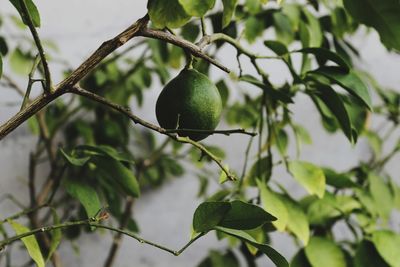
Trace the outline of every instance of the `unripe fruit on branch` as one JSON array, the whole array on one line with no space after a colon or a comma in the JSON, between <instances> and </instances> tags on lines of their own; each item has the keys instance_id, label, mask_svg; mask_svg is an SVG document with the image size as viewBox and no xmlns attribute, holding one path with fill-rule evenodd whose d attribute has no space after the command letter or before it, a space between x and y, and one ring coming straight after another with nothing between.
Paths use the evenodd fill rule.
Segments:
<instances>
[{"instance_id":1,"label":"unripe fruit on branch","mask_svg":"<svg viewBox=\"0 0 400 267\"><path fill-rule=\"evenodd\" d=\"M157 119L161 127L168 129L214 130L218 124L220 119L222 108L222 104L221 97L217 88L205 75L193 69L184 69L164 87L158 98L156 105L156 113ZM183 131L178 133L181 136L186 136L193 140L198 141L207 137L210 133L198 133Z\"/></svg>"}]
</instances>

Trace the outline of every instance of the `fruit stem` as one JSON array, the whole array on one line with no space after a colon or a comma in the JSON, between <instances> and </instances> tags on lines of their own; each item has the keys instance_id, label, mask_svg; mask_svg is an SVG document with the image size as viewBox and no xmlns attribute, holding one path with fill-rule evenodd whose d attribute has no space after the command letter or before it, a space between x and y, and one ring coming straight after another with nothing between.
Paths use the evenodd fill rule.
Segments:
<instances>
[{"instance_id":1,"label":"fruit stem","mask_svg":"<svg viewBox=\"0 0 400 267\"><path fill-rule=\"evenodd\" d=\"M186 60L185 70L186 69L193 69L193 64L194 58L192 54L187 50L185 50Z\"/></svg>"}]
</instances>

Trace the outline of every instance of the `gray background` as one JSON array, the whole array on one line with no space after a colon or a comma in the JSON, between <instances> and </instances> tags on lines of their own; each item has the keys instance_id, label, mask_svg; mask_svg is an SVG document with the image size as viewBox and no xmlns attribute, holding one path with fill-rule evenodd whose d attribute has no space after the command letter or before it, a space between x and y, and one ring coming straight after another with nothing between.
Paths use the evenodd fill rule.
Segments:
<instances>
[{"instance_id":1,"label":"gray background","mask_svg":"<svg viewBox=\"0 0 400 267\"><path fill-rule=\"evenodd\" d=\"M146 13L146 1L118 0L86 0L52 1L36 0L41 14L42 26L39 30L42 38L54 40L60 48L60 56L75 67L98 47L102 41L112 37ZM192 214L199 202L196 198L198 184L197 179L188 174L183 177L172 181L161 189L142 196L135 204L134 215L141 228L141 234L144 238L158 242L172 248L179 248L189 239ZM361 140L356 146L352 147L342 134L327 135L321 128L319 117L311 102L304 96L299 96L295 104L290 107L294 114L294 120L307 128L312 135L313 144L303 148L302 158L321 165L332 166L340 170L346 170L361 160L369 158L369 151L365 140ZM0 196L6 193L12 193L23 202L27 202L27 190L28 152L34 148L36 139L29 135L25 124L0 142ZM208 250L223 246L224 242L217 242L213 234L209 234L191 247L179 257L175 257L156 249L125 238L115 266L195 266L206 254ZM400 78L400 56L389 53L383 48L376 33L372 31L368 34L363 30L352 40L362 56L362 61L357 63L360 68L370 71L381 84L393 88L399 88ZM105 232L100 234L84 236L74 243L64 242L60 251L65 266L101 266L107 254L111 239L111 234ZM226 149L228 157L226 161L236 171L241 170L247 137L239 136L224 137L220 136L212 136L205 141L210 144L221 144ZM13 91L0 87L0 124L20 109L18 105L7 106L3 104L20 100ZM146 102L143 110L137 110L135 102L132 103L132 110L148 121L156 123L153 107L160 88L159 84L155 83L152 90L146 93ZM290 257L295 251L292 240L284 234L277 234L273 236L273 245L286 256ZM284 82L287 76L286 68L277 62L266 61L264 67L274 82ZM282 169L274 171L274 179L286 184L292 195L304 195L303 189L293 182ZM225 47L218 57L225 65L236 71L236 64L234 49ZM6 216L14 213L19 209L8 200L0 202L0 217ZM397 157L388 164L389 172L399 181L398 174L400 170ZM0 1L0 9L2 13L16 13L7 1ZM61 80L60 65L51 64L56 82ZM211 78L215 79L226 75L214 67ZM24 253L16 255L16 262L24 263L27 258ZM232 86L234 90L251 90L241 84ZM336 229L340 236L345 236L346 232L339 224ZM26 85L26 78L16 77L23 89ZM8 34L13 32L12 28L6 25L1 31ZM379 118L374 117L371 122L372 127L379 125ZM263 258L260 262L260 266L273 266ZM244 68L256 74L244 59ZM398 220L392 220L392 226L398 229ZM79 253L74 252L73 245L81 248ZM6 62L3 72L10 73ZM230 101L234 101L237 94L233 92ZM253 49L264 49L259 43ZM271 38L267 31L266 38ZM393 144L392 140L386 150Z\"/></svg>"}]
</instances>

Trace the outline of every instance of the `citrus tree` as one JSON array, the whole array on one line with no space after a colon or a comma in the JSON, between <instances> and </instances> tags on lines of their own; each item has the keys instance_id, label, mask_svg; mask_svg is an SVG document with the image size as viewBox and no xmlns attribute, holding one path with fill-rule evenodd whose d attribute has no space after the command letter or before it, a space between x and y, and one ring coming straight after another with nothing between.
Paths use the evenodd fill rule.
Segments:
<instances>
[{"instance_id":1,"label":"citrus tree","mask_svg":"<svg viewBox=\"0 0 400 267\"><path fill-rule=\"evenodd\" d=\"M394 90L381 87L366 70L358 68L359 51L352 43L352 35L366 27L378 31L383 46L392 51L400 51L400 2L393 0L293 1L239 0L149 0L147 4L148 13L113 38L106 41L76 68L65 65L64 80L55 81L48 63L62 56L62 51L53 50L54 44L42 40L39 33L41 16L33 0L10 0L8 4L15 6L15 16L0 15L0 21L14 26L23 38L17 45L11 43L14 36L0 35L0 84L21 95L20 111L0 126L0 139L4 139L25 122L37 139L36 149L29 152L29 203L20 203L21 211L0 218L0 262L12 267L13 258L10 249L21 241L32 259L27 265L45 266L49 260L54 266L63 266L57 249L61 241L74 239L83 234L99 234L98 228L111 232L114 238L103 266L113 266L121 240L125 236L178 256L203 236L215 234L220 239L227 239L229 244L225 249L210 252L209 256L193 266L256 266L261 263L295 267L348 266L400 266L400 235L390 228L389 223L393 209L400 209L400 188L385 170L385 165L400 151L400 142L387 148L386 142L394 138L400 117L400 94ZM199 196L203 201L193 213L192 234L186 245L179 249L161 245L142 236L132 214L134 201L147 191L160 186L187 171L199 177ZM302 123L293 119L292 107L297 103L299 94L310 98L321 118L320 123L328 133L341 132L352 145L362 138L368 141L372 152L370 158L345 171L301 160L302 145L311 143L310 135ZM241 134L248 144L245 152L240 156L243 166L229 166L224 162L226 146L208 144L206 138L211 135L225 135L228 140L232 134ZM132 100L141 108L145 91L152 87L155 79L165 85L154 108L160 126L144 120L129 106ZM270 234L290 234L298 245L298 252L291 258L284 258L270 241ZM306 192L301 198L294 196L273 172L282 166ZM271 82L268 64L273 61L281 62L286 68L284 84ZM233 47L237 65L227 65L218 53L225 46ZM352 235L339 239L333 228L339 224L344 224ZM384 131L370 127L369 121L378 116L387 126ZM44 162L48 165L48 175L44 180L37 176L36 167ZM15 74L25 75L28 86L22 87L14 79ZM36 82L42 87L42 93L34 98L29 95ZM223 73L220 80L210 80L210 71ZM217 126L220 119L232 127L222 129ZM3 73L3 65L7 64L14 73ZM14 200L6 194L8 188L0 188L2 196ZM218 190L208 190L210 183L216 183ZM179 70L177 77L171 77L171 69ZM237 97L230 97L234 89ZM255 262L260 256L266 260ZM240 90L244 86L252 90Z\"/></svg>"}]
</instances>

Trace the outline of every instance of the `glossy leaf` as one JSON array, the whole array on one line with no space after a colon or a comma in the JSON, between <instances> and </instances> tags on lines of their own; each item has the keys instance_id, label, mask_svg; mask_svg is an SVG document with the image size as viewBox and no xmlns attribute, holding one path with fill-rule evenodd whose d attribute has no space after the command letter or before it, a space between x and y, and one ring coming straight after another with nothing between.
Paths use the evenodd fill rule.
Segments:
<instances>
[{"instance_id":1,"label":"glossy leaf","mask_svg":"<svg viewBox=\"0 0 400 267\"><path fill-rule=\"evenodd\" d=\"M90 159L90 156L84 157L79 158L71 155L68 155L61 147L60 150L61 153L68 162L72 165L80 167L84 166Z\"/></svg>"},{"instance_id":2,"label":"glossy leaf","mask_svg":"<svg viewBox=\"0 0 400 267\"><path fill-rule=\"evenodd\" d=\"M370 95L367 87L365 84L358 76L354 71L345 72L339 68L335 67L324 67L311 72L313 73L321 75L327 78L331 81L339 85L344 89L354 96L361 100L369 109L372 109L372 104Z\"/></svg>"},{"instance_id":3,"label":"glossy leaf","mask_svg":"<svg viewBox=\"0 0 400 267\"><path fill-rule=\"evenodd\" d=\"M372 242L366 240L362 240L364 241L361 241L356 250L355 256L354 259L354 267L390 267L382 258L379 254L374 245Z\"/></svg>"},{"instance_id":4,"label":"glossy leaf","mask_svg":"<svg viewBox=\"0 0 400 267\"><path fill-rule=\"evenodd\" d=\"M92 155L103 155L111 158L115 160L127 163L134 163L134 162L130 155L125 153L121 153L112 147L111 146L103 145L90 146L88 145L82 145L75 148L79 151L84 151L85 154Z\"/></svg>"},{"instance_id":5,"label":"glossy leaf","mask_svg":"<svg viewBox=\"0 0 400 267\"><path fill-rule=\"evenodd\" d=\"M372 233L372 240L377 250L382 257L390 266L395 267L400 267L400 254L398 249L400 248L400 235L394 232L387 230L382 230Z\"/></svg>"},{"instance_id":6,"label":"glossy leaf","mask_svg":"<svg viewBox=\"0 0 400 267\"><path fill-rule=\"evenodd\" d=\"M338 245L332 241L328 239L320 237L311 237L309 244L305 248L305 253L309 261L313 267L318 267L322 266L327 267L346 267L346 263L344 254Z\"/></svg>"},{"instance_id":7,"label":"glossy leaf","mask_svg":"<svg viewBox=\"0 0 400 267\"><path fill-rule=\"evenodd\" d=\"M310 237L310 230L308 221L307 217L301 207L295 202L287 197L281 196L281 200L284 204L288 212L288 221L287 226L288 230L294 234L298 239L302 241L304 245L307 245Z\"/></svg>"},{"instance_id":8,"label":"glossy leaf","mask_svg":"<svg viewBox=\"0 0 400 267\"><path fill-rule=\"evenodd\" d=\"M327 61L327 60L331 61L335 63L346 71L350 71L350 67L348 63L340 56L336 53L332 51L325 48L319 47L307 47L309 48L305 48L291 52L294 53L298 52L300 53L311 54L315 56L317 58L322 61Z\"/></svg>"},{"instance_id":9,"label":"glossy leaf","mask_svg":"<svg viewBox=\"0 0 400 267\"><path fill-rule=\"evenodd\" d=\"M260 191L261 204L266 211L278 219L271 223L280 231L284 231L288 223L289 215L286 207L277 194L268 188L266 184L261 182L262 181L257 180L257 184Z\"/></svg>"},{"instance_id":10,"label":"glossy leaf","mask_svg":"<svg viewBox=\"0 0 400 267\"><path fill-rule=\"evenodd\" d=\"M237 200L232 202L231 203L231 208L225 215L223 219L219 224L219 226L232 229L243 230L247 230L256 228L268 222L276 220L276 218L270 214L260 207L252 204L246 203L242 201Z\"/></svg>"},{"instance_id":11,"label":"glossy leaf","mask_svg":"<svg viewBox=\"0 0 400 267\"><path fill-rule=\"evenodd\" d=\"M2 57L0 54L0 78L1 80L3 69L3 64Z\"/></svg>"},{"instance_id":12,"label":"glossy leaf","mask_svg":"<svg viewBox=\"0 0 400 267\"><path fill-rule=\"evenodd\" d=\"M260 81L256 78L250 75L244 75L238 80L241 81L246 82L251 84L261 89L266 91L267 95L271 96L274 100L278 100L283 102L286 103L293 103L293 101L290 96L287 95L278 90L275 89L270 86L266 85Z\"/></svg>"},{"instance_id":13,"label":"glossy leaf","mask_svg":"<svg viewBox=\"0 0 400 267\"><path fill-rule=\"evenodd\" d=\"M309 39L308 44L311 47L320 47L322 43L323 39L323 34L322 32L320 23L318 18L314 16L311 12L304 8L303 7L302 12L305 15L301 17L304 19L306 30L308 31L308 35Z\"/></svg>"},{"instance_id":14,"label":"glossy leaf","mask_svg":"<svg viewBox=\"0 0 400 267\"><path fill-rule=\"evenodd\" d=\"M208 257L203 260L197 267L240 267L240 265L239 261L233 252L230 250L223 254L220 252L215 250L211 250Z\"/></svg>"},{"instance_id":15,"label":"glossy leaf","mask_svg":"<svg viewBox=\"0 0 400 267\"><path fill-rule=\"evenodd\" d=\"M36 263L37 267L44 267L45 265L44 259L37 241L34 235L30 235L32 236L28 236L21 239L26 248L28 253L34 262ZM26 227L16 222L11 220L7 221L18 235L23 234L30 231L31 230Z\"/></svg>"},{"instance_id":16,"label":"glossy leaf","mask_svg":"<svg viewBox=\"0 0 400 267\"><path fill-rule=\"evenodd\" d=\"M284 257L280 254L274 249L268 245L259 243L251 236L247 233L243 231L240 230L230 229L219 226L215 228L216 230L228 235L235 237L255 247L260 251L263 253L272 260L277 267L289 267L289 264Z\"/></svg>"},{"instance_id":17,"label":"glossy leaf","mask_svg":"<svg viewBox=\"0 0 400 267\"><path fill-rule=\"evenodd\" d=\"M323 171L325 175L326 179L326 184L327 184L339 189L355 187L357 186L357 184L351 180L350 176L347 175L342 173L338 173L332 169L328 168L323 168Z\"/></svg>"},{"instance_id":18,"label":"glossy leaf","mask_svg":"<svg viewBox=\"0 0 400 267\"><path fill-rule=\"evenodd\" d=\"M140 197L140 188L137 180L135 176L132 171L119 161L115 160L110 160L110 158L99 156L101 157L94 157L94 162L98 168L102 170L108 178L120 185L125 192L129 195L133 197Z\"/></svg>"},{"instance_id":19,"label":"glossy leaf","mask_svg":"<svg viewBox=\"0 0 400 267\"><path fill-rule=\"evenodd\" d=\"M305 254L304 249L302 249L298 251L292 259L290 265L292 267L312 267L307 258Z\"/></svg>"},{"instance_id":20,"label":"glossy leaf","mask_svg":"<svg viewBox=\"0 0 400 267\"><path fill-rule=\"evenodd\" d=\"M267 40L269 41L264 41L264 45L266 46L276 54L276 55L281 56L289 53L288 49L287 49L286 45L278 41Z\"/></svg>"},{"instance_id":21,"label":"glossy leaf","mask_svg":"<svg viewBox=\"0 0 400 267\"><path fill-rule=\"evenodd\" d=\"M0 36L0 59L2 54L4 57L8 52L9 49L5 39L4 37Z\"/></svg>"},{"instance_id":22,"label":"glossy leaf","mask_svg":"<svg viewBox=\"0 0 400 267\"><path fill-rule=\"evenodd\" d=\"M267 156L260 159L255 162L250 169L246 177L250 184L256 186L256 179L260 179L266 181L270 180L272 167L270 157Z\"/></svg>"},{"instance_id":23,"label":"glossy leaf","mask_svg":"<svg viewBox=\"0 0 400 267\"><path fill-rule=\"evenodd\" d=\"M265 27L264 22L258 18L254 16L252 16L248 18L245 23L245 28L244 35L246 39L249 43L254 43L258 37L262 36L263 31L264 33Z\"/></svg>"},{"instance_id":24,"label":"glossy leaf","mask_svg":"<svg viewBox=\"0 0 400 267\"><path fill-rule=\"evenodd\" d=\"M346 109L343 101L339 95L329 86L319 85L317 88L318 93L317 95L328 108L337 120L341 128L346 136L350 142L354 142L356 138L353 137L353 130L349 115Z\"/></svg>"},{"instance_id":25,"label":"glossy leaf","mask_svg":"<svg viewBox=\"0 0 400 267\"><path fill-rule=\"evenodd\" d=\"M231 208L231 204L228 202L213 202L205 202L199 205L194 214L193 221L193 227L194 231L199 232L205 232L209 231L219 224L221 221Z\"/></svg>"},{"instance_id":26,"label":"glossy leaf","mask_svg":"<svg viewBox=\"0 0 400 267\"><path fill-rule=\"evenodd\" d=\"M346 9L351 15L354 18L360 22L377 30L380 36L382 42L387 48L392 49L400 50L400 3L395 0L381 0L377 1L371 0L344 0L344 5Z\"/></svg>"},{"instance_id":27,"label":"glossy leaf","mask_svg":"<svg viewBox=\"0 0 400 267\"><path fill-rule=\"evenodd\" d=\"M369 191L376 204L377 207L379 207L377 210L379 214L384 218L382 219L388 220L392 210L394 202L393 201L393 196L388 184L383 180L383 177L378 176L374 174L370 174L368 178L369 182Z\"/></svg>"},{"instance_id":28,"label":"glossy leaf","mask_svg":"<svg viewBox=\"0 0 400 267\"><path fill-rule=\"evenodd\" d=\"M205 15L207 11L213 8L215 4L215 0L179 0L179 2L182 6L186 12L188 14L192 16L201 17Z\"/></svg>"},{"instance_id":29,"label":"glossy leaf","mask_svg":"<svg viewBox=\"0 0 400 267\"><path fill-rule=\"evenodd\" d=\"M40 16L39 12L36 6L32 0L22 0L24 1L32 21L33 25L36 27L40 27L41 23ZM10 1L18 11L20 14L23 21L25 25L28 25L28 21L23 14L22 9L20 4L20 0L10 0Z\"/></svg>"},{"instance_id":30,"label":"glossy leaf","mask_svg":"<svg viewBox=\"0 0 400 267\"><path fill-rule=\"evenodd\" d=\"M222 26L222 28L224 28L229 25L231 21L235 11L238 0L222 0L223 6Z\"/></svg>"},{"instance_id":31,"label":"glossy leaf","mask_svg":"<svg viewBox=\"0 0 400 267\"><path fill-rule=\"evenodd\" d=\"M149 0L147 6L149 16L155 27L160 28L170 27L171 28L178 28L182 26L188 22L191 16L187 14L182 6L178 0L169 0L167 1L163 0Z\"/></svg>"},{"instance_id":32,"label":"glossy leaf","mask_svg":"<svg viewBox=\"0 0 400 267\"><path fill-rule=\"evenodd\" d=\"M78 200L82 205L85 209L88 218L94 217L102 207L99 198L95 189L88 185L82 182L71 179L64 179L64 186L66 190L70 195Z\"/></svg>"},{"instance_id":33,"label":"glossy leaf","mask_svg":"<svg viewBox=\"0 0 400 267\"><path fill-rule=\"evenodd\" d=\"M298 182L305 187L305 188L309 193L314 194L321 198L324 196L325 191L326 179L322 169L310 163L302 161L293 161L289 163L289 169L290 171Z\"/></svg>"},{"instance_id":34,"label":"glossy leaf","mask_svg":"<svg viewBox=\"0 0 400 267\"><path fill-rule=\"evenodd\" d=\"M273 13L273 19L275 27L276 36L278 41L285 44L285 45L289 45L294 39L294 31L293 31L291 23L288 17L284 14L280 12L277 12Z\"/></svg>"}]
</instances>

